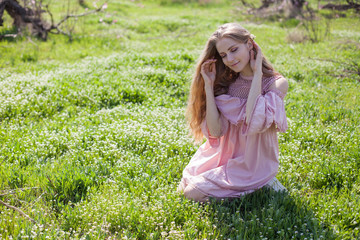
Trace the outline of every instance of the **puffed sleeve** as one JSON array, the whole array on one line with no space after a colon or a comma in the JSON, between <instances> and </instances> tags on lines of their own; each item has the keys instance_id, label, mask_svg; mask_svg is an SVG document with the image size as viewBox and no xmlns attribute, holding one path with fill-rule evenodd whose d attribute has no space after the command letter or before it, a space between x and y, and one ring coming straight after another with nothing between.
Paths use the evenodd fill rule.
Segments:
<instances>
[{"instance_id":1,"label":"puffed sleeve","mask_svg":"<svg viewBox=\"0 0 360 240\"><path fill-rule=\"evenodd\" d=\"M201 129L205 137L208 139L210 146L214 148L219 146L220 144L220 140L221 138L227 131L229 123L227 119L220 113L221 127L222 125L221 132L221 136L219 137L215 137L210 134L207 124L206 119L204 119L201 125Z\"/></svg>"},{"instance_id":2,"label":"puffed sleeve","mask_svg":"<svg viewBox=\"0 0 360 240\"><path fill-rule=\"evenodd\" d=\"M250 116L249 124L243 123L242 134L245 135L250 135L264 132L265 131L270 128L272 124L275 124L276 129L281 132L285 132L288 128L286 116L284 102L283 100L285 96L281 91L276 89L268 91L264 94L258 96L255 103L253 110Z\"/></svg>"}]
</instances>

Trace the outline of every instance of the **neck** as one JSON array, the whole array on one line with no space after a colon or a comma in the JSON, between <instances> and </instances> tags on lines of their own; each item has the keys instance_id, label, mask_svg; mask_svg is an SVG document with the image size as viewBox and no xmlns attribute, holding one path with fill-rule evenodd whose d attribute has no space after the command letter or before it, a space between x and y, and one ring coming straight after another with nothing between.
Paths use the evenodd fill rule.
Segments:
<instances>
[{"instance_id":1,"label":"neck","mask_svg":"<svg viewBox=\"0 0 360 240\"><path fill-rule=\"evenodd\" d=\"M240 73L241 75L245 77L249 77L254 76L254 72L252 70L250 66L250 64L247 64L244 68Z\"/></svg>"}]
</instances>

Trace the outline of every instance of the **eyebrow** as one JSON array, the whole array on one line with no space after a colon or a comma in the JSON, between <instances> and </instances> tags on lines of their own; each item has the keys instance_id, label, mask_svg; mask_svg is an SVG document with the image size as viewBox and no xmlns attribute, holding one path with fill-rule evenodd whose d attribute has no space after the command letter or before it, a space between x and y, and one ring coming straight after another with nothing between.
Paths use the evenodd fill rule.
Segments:
<instances>
[{"instance_id":1,"label":"eyebrow","mask_svg":"<svg viewBox=\"0 0 360 240\"><path fill-rule=\"evenodd\" d=\"M235 44L231 46L227 49L229 50L235 46L237 45ZM224 53L222 52L220 53L218 54L220 54Z\"/></svg>"}]
</instances>

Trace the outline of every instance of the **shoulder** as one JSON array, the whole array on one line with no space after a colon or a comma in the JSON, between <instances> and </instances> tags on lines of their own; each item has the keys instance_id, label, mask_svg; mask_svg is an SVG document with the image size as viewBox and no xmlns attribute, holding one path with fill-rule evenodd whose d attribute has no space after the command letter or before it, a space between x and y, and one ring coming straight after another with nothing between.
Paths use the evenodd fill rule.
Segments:
<instances>
[{"instance_id":1,"label":"shoulder","mask_svg":"<svg viewBox=\"0 0 360 240\"><path fill-rule=\"evenodd\" d=\"M277 90L281 91L285 96L288 90L288 86L289 87L287 79L282 76L280 76L270 85L269 90Z\"/></svg>"}]
</instances>

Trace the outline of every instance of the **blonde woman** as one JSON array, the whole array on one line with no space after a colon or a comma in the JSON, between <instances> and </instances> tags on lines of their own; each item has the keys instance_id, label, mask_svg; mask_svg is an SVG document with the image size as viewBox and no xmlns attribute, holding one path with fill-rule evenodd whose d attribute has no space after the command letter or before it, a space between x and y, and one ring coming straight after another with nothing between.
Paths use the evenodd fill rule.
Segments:
<instances>
[{"instance_id":1,"label":"blonde woman","mask_svg":"<svg viewBox=\"0 0 360 240\"><path fill-rule=\"evenodd\" d=\"M288 91L288 81L273 68L263 55L260 47L254 40L251 33L237 23L228 23L219 27L208 40L205 48L198 62L191 86L187 111L187 117L190 127L195 139L201 141L204 135L207 140L197 151L183 172L183 176L178 188L188 198L200 202L207 201L209 197L218 198L235 198L254 191L265 186L270 187L277 191L286 190L275 177L277 173L279 164L278 157L279 153L277 131L285 132L287 128L287 123L283 99Z\"/></svg>"}]
</instances>

